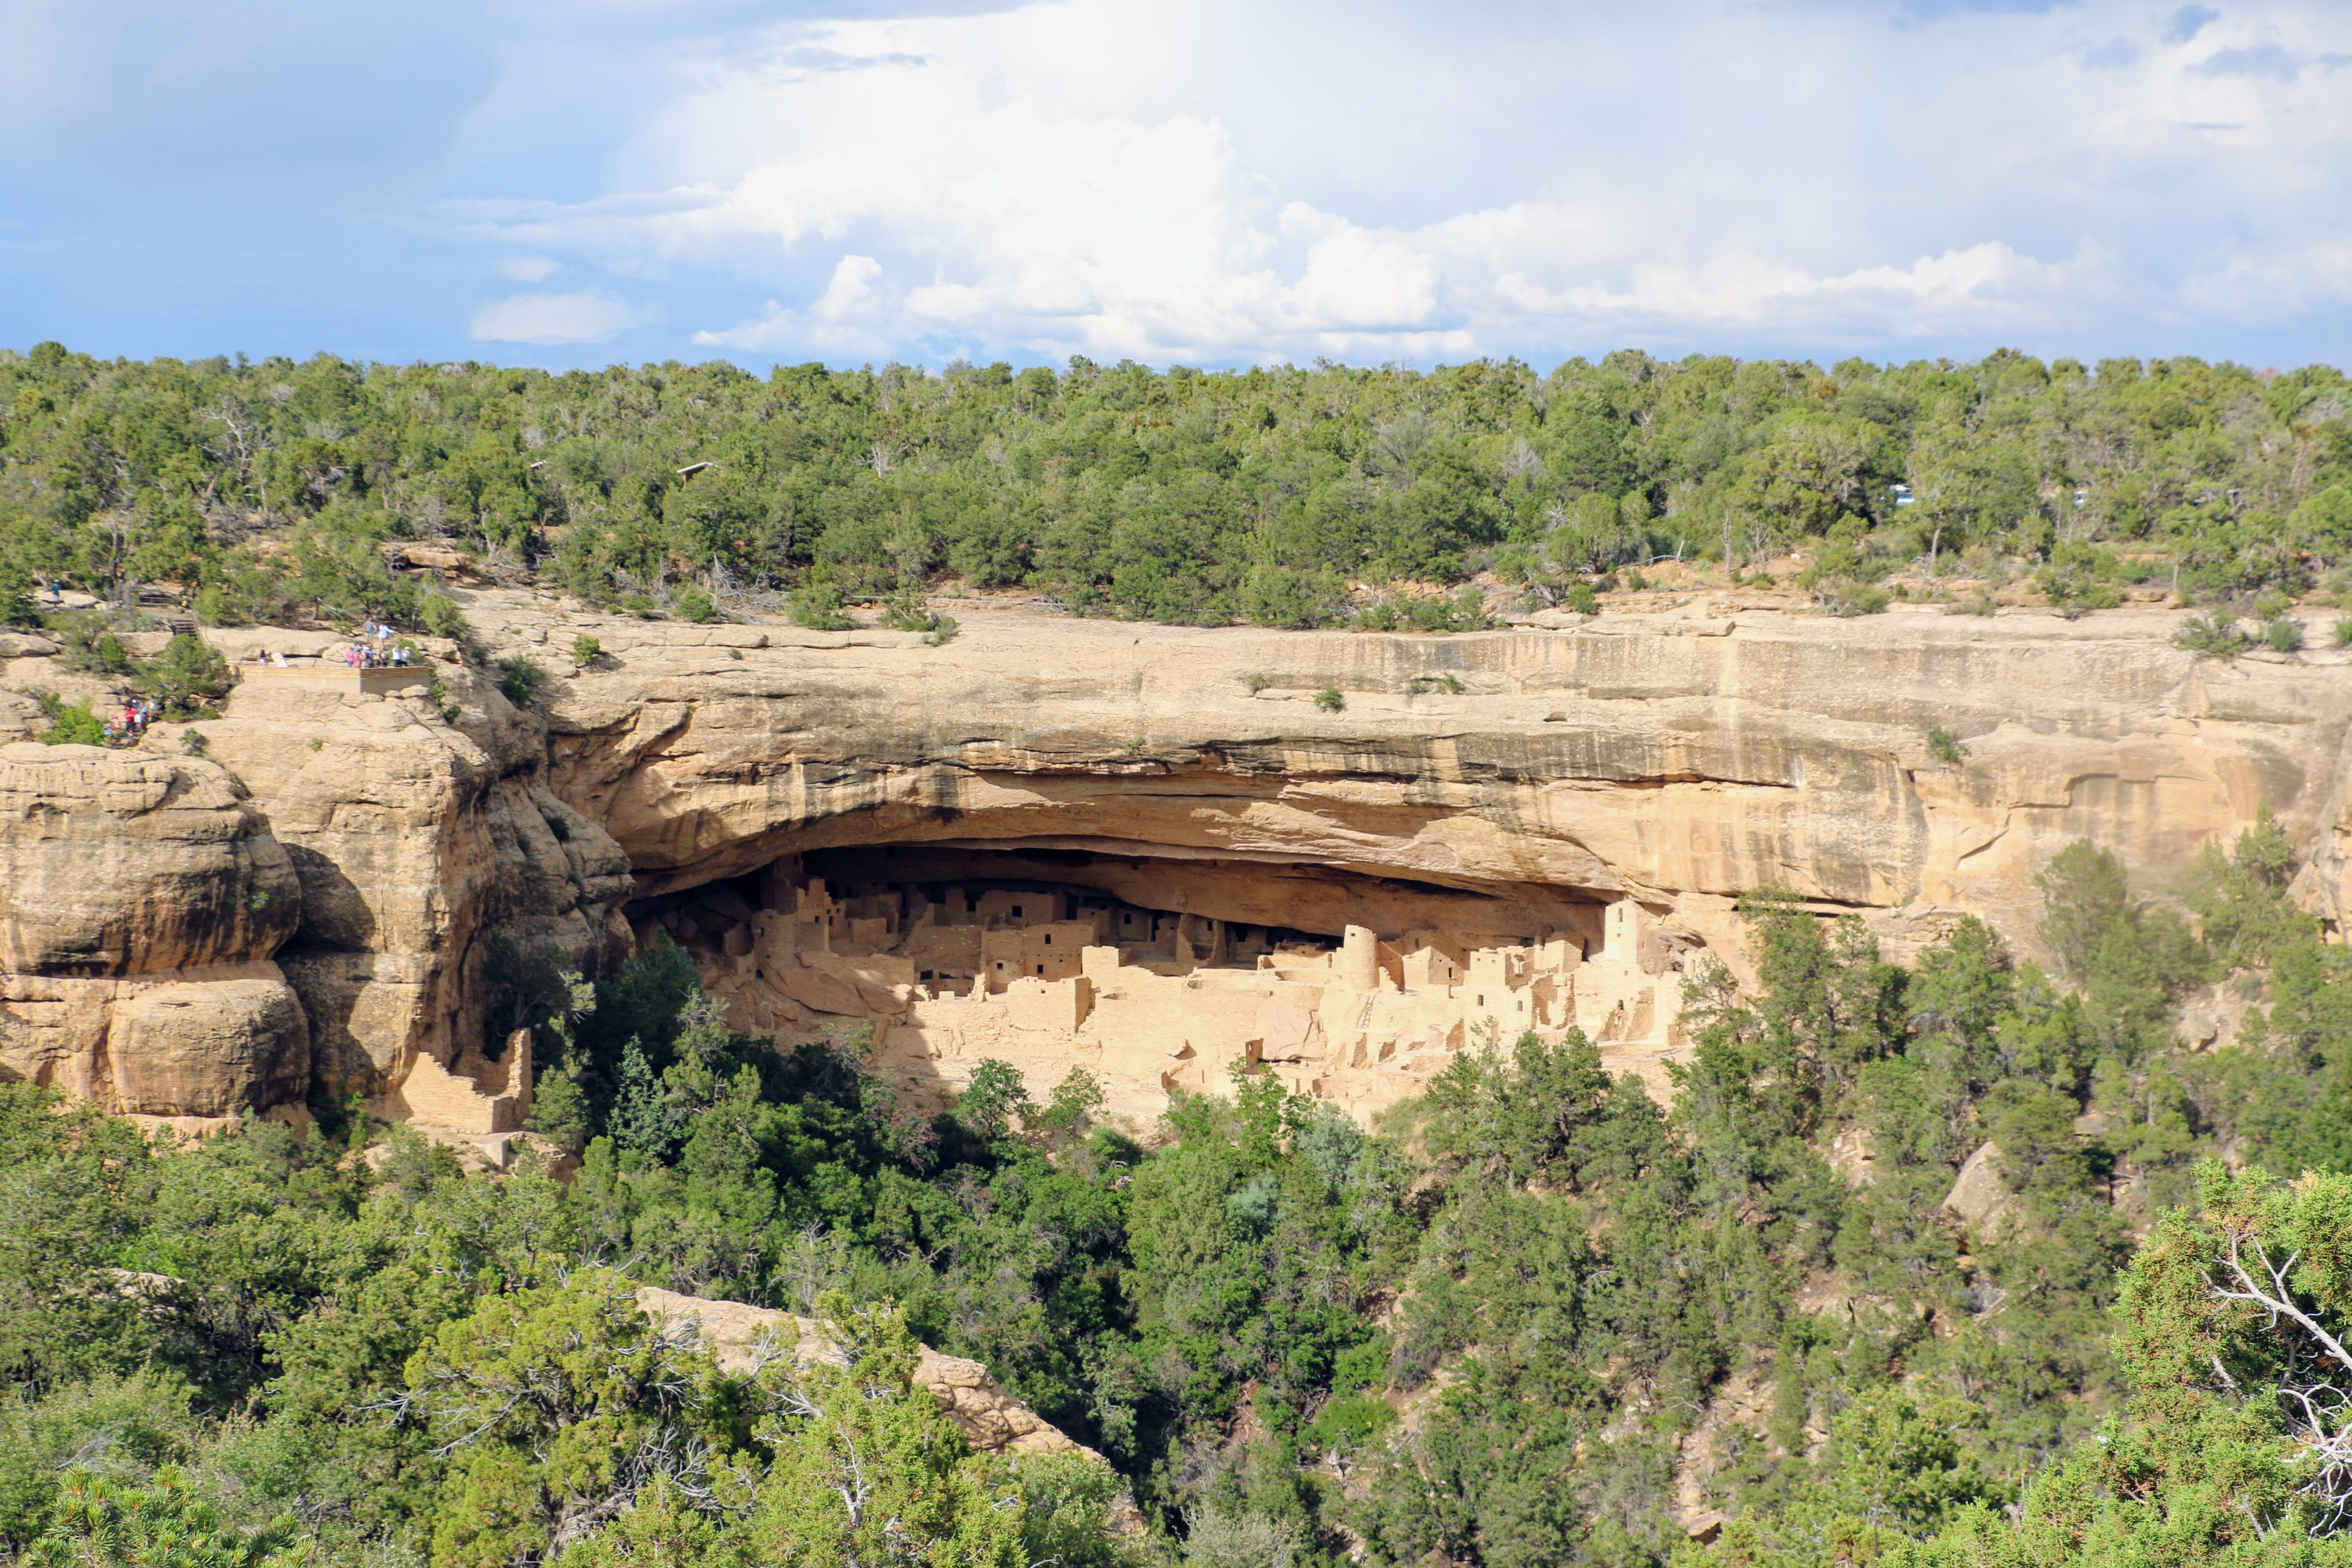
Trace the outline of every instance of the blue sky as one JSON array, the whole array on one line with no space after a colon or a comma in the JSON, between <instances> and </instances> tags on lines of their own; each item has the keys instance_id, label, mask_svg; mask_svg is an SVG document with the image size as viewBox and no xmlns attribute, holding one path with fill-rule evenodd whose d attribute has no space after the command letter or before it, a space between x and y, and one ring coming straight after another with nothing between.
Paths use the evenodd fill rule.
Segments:
<instances>
[{"instance_id":1,"label":"blue sky","mask_svg":"<svg viewBox=\"0 0 2352 1568\"><path fill-rule=\"evenodd\" d=\"M2352 363L2352 5L2276 0L2147 5L2094 0L1649 0L1641 5L1078 0L1017 6L760 4L740 0L238 0L209 9L159 0L0 0L0 345L55 339L101 355L279 353L573 365L725 356L745 363L1134 357L1154 363L1433 362L1514 353L1542 366L1617 347L1903 360L2016 346L2050 356L2194 353L2264 364Z\"/></svg>"}]
</instances>

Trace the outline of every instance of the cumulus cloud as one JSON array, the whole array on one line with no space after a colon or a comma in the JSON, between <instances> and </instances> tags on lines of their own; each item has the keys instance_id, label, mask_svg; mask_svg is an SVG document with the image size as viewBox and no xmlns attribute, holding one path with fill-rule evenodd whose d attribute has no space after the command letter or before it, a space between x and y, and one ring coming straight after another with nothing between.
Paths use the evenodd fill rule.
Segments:
<instances>
[{"instance_id":1,"label":"cumulus cloud","mask_svg":"<svg viewBox=\"0 0 2352 1568\"><path fill-rule=\"evenodd\" d=\"M564 293L520 294L480 306L470 318L470 334L476 341L556 345L608 342L625 330L661 320L657 308L633 305L597 289Z\"/></svg>"},{"instance_id":2,"label":"cumulus cloud","mask_svg":"<svg viewBox=\"0 0 2352 1568\"><path fill-rule=\"evenodd\" d=\"M1265 12L1226 0L1174 11L1132 0L1051 0L997 13L787 25L695 55L614 164L629 184L587 202L477 202L442 217L480 241L646 280L728 278L763 309L705 313L691 342L730 353L880 358L974 353L1226 363L1324 355L1412 359L1645 342L1907 343L2079 331L2083 322L2216 310L2252 234L2323 253L2335 221L2308 196L2352 143L2352 112L2290 79L2352 31L2314 7L2228 21L2189 5L2155 28L2124 3L1916 5L1874 33L1849 10L1660 0L1669 16L1570 5L1548 29L1473 8L1441 37L1421 15L1380 8L1338 33L1320 2ZM1868 136L1830 136L1802 106L1810 79L1842 82ZM1391 94L1360 89L1402 70L1423 87L1406 113ZM1939 58L1921 66L1900 39L1923 24L1938 29ZM2211 216L2186 252L2173 214L2186 205ZM1324 68L1307 81L1284 64L1313 53ZM1244 57L1218 44L1239 26L1255 40ZM1475 59L1486 75L1458 87L1448 73ZM1974 128L1962 149L1942 130L1958 117ZM1564 75L1589 85L1554 108Z\"/></svg>"},{"instance_id":3,"label":"cumulus cloud","mask_svg":"<svg viewBox=\"0 0 2352 1568\"><path fill-rule=\"evenodd\" d=\"M2242 323L2268 324L2288 321L2315 308L2352 304L2352 239L2301 247L2272 256L2232 258L2225 266L2192 278L2182 290L2186 300Z\"/></svg>"}]
</instances>

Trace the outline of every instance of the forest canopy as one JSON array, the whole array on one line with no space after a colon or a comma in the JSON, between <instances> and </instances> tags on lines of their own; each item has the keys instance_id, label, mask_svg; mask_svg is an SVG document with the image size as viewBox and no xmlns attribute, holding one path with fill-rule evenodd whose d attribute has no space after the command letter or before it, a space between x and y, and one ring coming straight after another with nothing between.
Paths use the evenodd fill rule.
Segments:
<instances>
[{"instance_id":1,"label":"forest canopy","mask_svg":"<svg viewBox=\"0 0 2352 1568\"><path fill-rule=\"evenodd\" d=\"M1076 609L1175 621L1318 625L1360 616L1390 584L1447 587L1480 572L1552 599L1595 575L1665 558L1743 565L1803 549L1836 576L1866 579L1911 562L1985 577L2013 567L2044 574L2054 602L2096 606L2158 569L2193 597L2306 593L2352 565L2352 385L2322 365L2281 374L2187 358L2047 363L2005 349L1979 363L1814 363L1621 352L1543 373L1507 359L1433 369L1279 366L1215 374L1134 364L781 367L763 377L724 362L571 372L312 360L98 361L47 343L0 353L0 585L69 581L103 595L128 582L181 584L220 622L306 613L417 618L417 591L383 568L386 545L438 542L596 602L688 615L745 588L879 595L950 580L975 589L1025 584Z\"/></svg>"},{"instance_id":2,"label":"forest canopy","mask_svg":"<svg viewBox=\"0 0 2352 1568\"><path fill-rule=\"evenodd\" d=\"M950 1109L919 1111L866 1070L860 1037L789 1049L729 1030L684 952L662 941L602 981L565 980L540 1012L538 1134L578 1166L468 1174L450 1152L321 1091L305 1131L261 1120L194 1145L0 1084L0 1551L37 1563L824 1564L1610 1565L1636 1568L2321 1563L2352 1554L2352 959L2287 897L2293 856L2268 820L2203 854L2178 889L2135 889L2109 853L2080 842L2043 871L2045 969L1973 921L1895 963L1853 915L1828 919L1769 889L1744 900L1759 984L1706 966L1689 977L1695 1052L1664 1106L1583 1038L1487 1037L1375 1130L1244 1071L1219 1095L1180 1095L1156 1127L1114 1126L1083 1070L1048 1086L985 1062ZM831 1323L845 1363L731 1371L633 1304L641 1285L790 1310ZM916 1342L981 1361L1025 1403L1110 1462L974 1455L909 1375ZM2181 1008L2228 999L2239 1024L2210 1047L2181 1037ZM1146 1534L1110 1527L1121 1489L1141 1505Z\"/></svg>"}]
</instances>

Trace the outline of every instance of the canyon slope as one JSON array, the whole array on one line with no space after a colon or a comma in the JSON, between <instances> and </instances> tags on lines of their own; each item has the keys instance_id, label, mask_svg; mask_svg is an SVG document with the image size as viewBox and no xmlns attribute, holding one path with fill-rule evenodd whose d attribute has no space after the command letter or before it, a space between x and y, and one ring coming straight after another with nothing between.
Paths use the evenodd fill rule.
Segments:
<instances>
[{"instance_id":1,"label":"canyon slope","mask_svg":"<svg viewBox=\"0 0 2352 1568\"><path fill-rule=\"evenodd\" d=\"M524 711L443 647L427 687L250 671L190 755L171 725L131 752L17 743L0 750L7 903L0 914L0 1074L53 1083L129 1113L196 1121L301 1100L312 1084L357 1090L391 1116L475 1086L482 1133L513 1126L527 1101L497 1064L500 954L542 952L593 973L699 899L735 906L748 934L710 937L697 957L721 977L755 960L749 922L801 898L807 886L1044 885L1251 934L1267 971L1356 928L1403 951L1409 932L1461 955L1562 942L1672 988L1701 952L1743 969L1736 897L1778 886L1824 912L1860 912L1898 956L1974 912L2032 952L2040 868L2077 837L2116 850L2143 890L2161 891L2205 844L2273 810L2301 855L2300 898L2340 932L2352 813L2352 663L2333 651L2201 660L2171 646L2172 613L1955 616L1912 609L1850 621L1707 605L1445 637L1167 627L974 605L943 645L907 632L626 621L517 591L466 595L477 638L491 658L532 658L550 677ZM813 1033L872 1019L920 1055L929 988L888 976L838 1009L777 1006ZM248 628L213 636L228 650L315 651L320 635ZM16 648L5 684L41 686L39 648ZM1122 1109L1148 1112L1154 1082L1139 1075ZM1641 945L1609 952L1610 910ZM602 650L575 668L578 636Z\"/></svg>"}]
</instances>

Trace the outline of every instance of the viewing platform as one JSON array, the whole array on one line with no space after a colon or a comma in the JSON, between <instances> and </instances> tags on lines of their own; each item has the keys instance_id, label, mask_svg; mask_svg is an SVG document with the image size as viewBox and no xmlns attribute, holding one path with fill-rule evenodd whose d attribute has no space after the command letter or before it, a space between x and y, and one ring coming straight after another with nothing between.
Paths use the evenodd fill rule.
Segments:
<instances>
[{"instance_id":1,"label":"viewing platform","mask_svg":"<svg viewBox=\"0 0 2352 1568\"><path fill-rule=\"evenodd\" d=\"M250 681L298 686L303 689L341 693L383 694L427 685L431 677L428 665L400 668L355 668L338 662L309 658L289 661L284 665L253 661L237 661L231 666L239 682Z\"/></svg>"}]
</instances>

